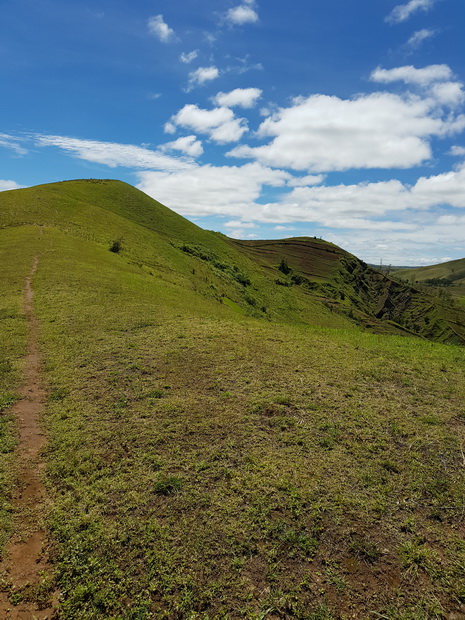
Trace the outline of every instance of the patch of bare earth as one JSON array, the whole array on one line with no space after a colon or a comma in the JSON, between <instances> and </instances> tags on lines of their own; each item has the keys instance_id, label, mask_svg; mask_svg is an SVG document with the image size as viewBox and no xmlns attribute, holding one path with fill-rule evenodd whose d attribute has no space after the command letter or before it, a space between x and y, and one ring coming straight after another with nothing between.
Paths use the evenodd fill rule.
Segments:
<instances>
[{"instance_id":1,"label":"patch of bare earth","mask_svg":"<svg viewBox=\"0 0 465 620\"><path fill-rule=\"evenodd\" d=\"M41 361L38 349L38 322L33 310L32 300L33 296L32 279L38 265L37 257L25 284L24 309L28 324L28 345L24 365L25 383L21 390L21 398L13 407L19 430L19 441L17 449L18 469L18 480L15 496L13 500L14 514L13 534L7 546L0 565L1 586L0 597L0 618L7 620L45 620L57 617L56 604L51 599L56 597L50 595L50 578L51 568L48 558L46 536L42 525L44 515L45 489L41 479L42 462L41 455L46 439L40 425L40 416L44 405L45 393L41 378Z\"/></svg>"}]
</instances>

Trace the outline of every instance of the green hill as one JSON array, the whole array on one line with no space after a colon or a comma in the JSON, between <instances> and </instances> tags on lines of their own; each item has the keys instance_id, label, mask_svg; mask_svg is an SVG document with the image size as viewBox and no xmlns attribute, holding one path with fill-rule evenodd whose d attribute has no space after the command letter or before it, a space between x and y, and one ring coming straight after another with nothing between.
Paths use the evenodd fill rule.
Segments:
<instances>
[{"instance_id":1,"label":"green hill","mask_svg":"<svg viewBox=\"0 0 465 620\"><path fill-rule=\"evenodd\" d=\"M301 238L278 241L234 241L217 233L203 230L127 184L116 181L91 180L66 182L3 193L0 227L15 227L27 224L60 231L66 235L96 243L98 248L107 249L114 241L121 241L121 256L125 262L182 288L197 292L205 298L214 299L234 310L267 319L298 322L313 325L340 327L357 324L379 333L415 333L421 336L445 342L462 342L465 338L465 313L443 300L436 299L407 285L397 283L336 246L319 239ZM280 272L279 265L283 260L289 268L287 273Z\"/></svg>"},{"instance_id":2,"label":"green hill","mask_svg":"<svg viewBox=\"0 0 465 620\"><path fill-rule=\"evenodd\" d=\"M465 258L434 265L412 269L405 269L396 272L396 276L408 282L420 284L445 291L455 298L458 298L462 306L465 305Z\"/></svg>"},{"instance_id":3,"label":"green hill","mask_svg":"<svg viewBox=\"0 0 465 620\"><path fill-rule=\"evenodd\" d=\"M43 426L49 441L43 454L47 499L42 512L53 567L38 585L15 587L4 574L0 586L13 606L32 599L45 608L58 591L59 618L300 619L385 618L400 620L458 617L465 603L463 530L465 353L463 313L452 304L382 275L339 247L314 238L253 242L237 241L201 229L126 184L114 181L73 181L0 193L0 441L0 537L2 545L22 524L12 505L19 484L17 423L10 409L23 382L28 329L22 303L24 284L36 257L39 265L32 280L43 374L47 389Z\"/></svg>"}]
</instances>

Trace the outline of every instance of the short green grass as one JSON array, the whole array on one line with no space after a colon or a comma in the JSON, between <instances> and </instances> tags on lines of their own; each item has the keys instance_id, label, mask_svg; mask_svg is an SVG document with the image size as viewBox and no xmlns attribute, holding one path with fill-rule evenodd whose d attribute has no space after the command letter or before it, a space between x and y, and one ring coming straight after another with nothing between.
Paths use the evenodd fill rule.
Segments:
<instances>
[{"instance_id":1,"label":"short green grass","mask_svg":"<svg viewBox=\"0 0 465 620\"><path fill-rule=\"evenodd\" d=\"M55 571L53 584L60 590L60 616L65 619L178 619L294 618L320 620L359 618L421 619L444 618L465 604L464 484L465 400L465 349L414 338L369 334L309 300L314 325L297 321L300 297L288 302L272 315L244 302L241 285L175 246L145 246L150 231L134 223L123 229L123 252L108 252L111 240L122 235L117 226L99 240L51 223L45 227L23 226L0 230L4 300L14 317L0 324L8 348L7 380L2 389L16 393L25 343L25 323L20 309L23 283L35 255L39 256L34 305L40 324L40 342L48 388L46 474L49 502L48 525ZM2 464L5 502L11 491L11 451ZM228 260L259 280L247 261L231 253ZM15 437L10 420L6 418L9 437ZM259 286L248 294L266 295Z\"/></svg>"},{"instance_id":2,"label":"short green grass","mask_svg":"<svg viewBox=\"0 0 465 620\"><path fill-rule=\"evenodd\" d=\"M22 360L25 354L27 325L23 311L23 289L25 279L31 268L34 250L27 245L30 237L27 231L19 229L13 233L0 230L0 254L1 276L0 309L0 476L0 552L9 535L11 526L11 494L16 475L13 453L17 438L16 427L12 418L11 407L18 397L18 389L22 381Z\"/></svg>"}]
</instances>

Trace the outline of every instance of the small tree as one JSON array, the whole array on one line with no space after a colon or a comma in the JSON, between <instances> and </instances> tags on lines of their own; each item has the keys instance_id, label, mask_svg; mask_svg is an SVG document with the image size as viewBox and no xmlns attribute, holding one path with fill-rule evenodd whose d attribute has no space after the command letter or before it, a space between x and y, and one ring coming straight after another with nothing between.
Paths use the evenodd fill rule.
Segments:
<instances>
[{"instance_id":1,"label":"small tree","mask_svg":"<svg viewBox=\"0 0 465 620\"><path fill-rule=\"evenodd\" d=\"M283 257L278 267L278 268L283 274L288 275L292 270L289 266L287 262Z\"/></svg>"}]
</instances>

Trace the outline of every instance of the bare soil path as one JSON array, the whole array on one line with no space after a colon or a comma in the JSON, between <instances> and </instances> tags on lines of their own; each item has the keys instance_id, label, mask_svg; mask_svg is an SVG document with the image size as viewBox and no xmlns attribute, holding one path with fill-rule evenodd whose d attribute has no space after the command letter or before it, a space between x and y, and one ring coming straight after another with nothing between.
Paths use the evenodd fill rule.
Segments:
<instances>
[{"instance_id":1,"label":"bare soil path","mask_svg":"<svg viewBox=\"0 0 465 620\"><path fill-rule=\"evenodd\" d=\"M41 360L38 348L38 321L33 310L33 295L32 280L38 266L37 257L25 282L24 307L28 325L28 341L27 354L24 360L25 383L21 390L21 398L13 407L19 430L19 444L17 448L18 470L18 485L14 501L14 520L13 533L0 566L0 574L4 583L0 596L0 618L7 620L45 620L57 617L56 605L47 600L47 588L39 585L44 582L44 577L51 569L47 555L45 532L42 526L46 493L41 478L42 463L41 451L47 441L39 422L45 399L45 392L41 376Z\"/></svg>"}]
</instances>

